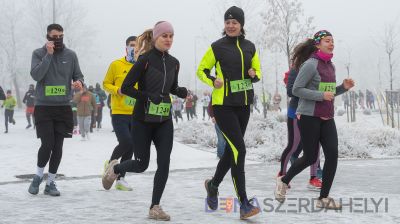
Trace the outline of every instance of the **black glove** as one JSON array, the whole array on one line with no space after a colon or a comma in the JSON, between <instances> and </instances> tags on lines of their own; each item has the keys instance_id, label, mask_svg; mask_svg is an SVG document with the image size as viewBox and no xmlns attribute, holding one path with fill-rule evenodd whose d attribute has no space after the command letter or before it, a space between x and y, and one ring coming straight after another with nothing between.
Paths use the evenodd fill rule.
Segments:
<instances>
[{"instance_id":1,"label":"black glove","mask_svg":"<svg viewBox=\"0 0 400 224\"><path fill-rule=\"evenodd\" d=\"M186 98L188 94L188 92L186 88L184 87L178 87L176 90L176 96L180 97L181 98Z\"/></svg>"},{"instance_id":2,"label":"black glove","mask_svg":"<svg viewBox=\"0 0 400 224\"><path fill-rule=\"evenodd\" d=\"M157 105L160 104L163 98L161 95L156 94L152 93L150 93L146 94L148 95L148 99L153 103Z\"/></svg>"}]
</instances>

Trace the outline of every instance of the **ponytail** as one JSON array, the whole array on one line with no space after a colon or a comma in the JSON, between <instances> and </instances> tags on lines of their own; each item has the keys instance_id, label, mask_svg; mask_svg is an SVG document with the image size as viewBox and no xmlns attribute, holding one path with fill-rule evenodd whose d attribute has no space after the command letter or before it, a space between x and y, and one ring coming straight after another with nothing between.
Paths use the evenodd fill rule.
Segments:
<instances>
[{"instance_id":1,"label":"ponytail","mask_svg":"<svg viewBox=\"0 0 400 224\"><path fill-rule=\"evenodd\" d=\"M152 38L153 38L153 30L151 29L147 29L138 37L137 38L137 42L136 46L137 52L135 53L135 57L138 57L143 54L147 52L153 48L154 46ZM137 60L137 59L138 58L134 59Z\"/></svg>"},{"instance_id":2,"label":"ponytail","mask_svg":"<svg viewBox=\"0 0 400 224\"><path fill-rule=\"evenodd\" d=\"M313 39L307 39L307 40L299 44L294 48L291 61L292 63L292 68L297 72L299 71L300 67L305 61L309 59L312 54L316 51L317 51L317 48Z\"/></svg>"}]
</instances>

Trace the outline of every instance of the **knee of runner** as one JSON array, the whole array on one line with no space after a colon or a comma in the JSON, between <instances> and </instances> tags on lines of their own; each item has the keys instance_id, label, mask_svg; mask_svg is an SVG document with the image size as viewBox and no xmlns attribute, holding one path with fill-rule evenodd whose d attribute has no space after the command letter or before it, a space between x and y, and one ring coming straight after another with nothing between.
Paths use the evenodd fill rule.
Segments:
<instances>
[{"instance_id":1,"label":"knee of runner","mask_svg":"<svg viewBox=\"0 0 400 224\"><path fill-rule=\"evenodd\" d=\"M308 165L312 165L312 164L316 163L316 162L318 159L318 155L312 155L308 157L305 157L308 159L306 160Z\"/></svg>"},{"instance_id":2,"label":"knee of runner","mask_svg":"<svg viewBox=\"0 0 400 224\"><path fill-rule=\"evenodd\" d=\"M149 163L149 161L141 160L143 161L139 161L139 172L144 172L148 169Z\"/></svg>"}]
</instances>

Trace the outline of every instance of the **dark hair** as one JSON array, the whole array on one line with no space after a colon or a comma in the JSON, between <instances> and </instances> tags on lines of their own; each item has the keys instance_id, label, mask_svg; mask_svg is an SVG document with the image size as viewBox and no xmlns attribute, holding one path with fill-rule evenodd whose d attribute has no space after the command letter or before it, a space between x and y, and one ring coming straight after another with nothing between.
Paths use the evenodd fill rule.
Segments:
<instances>
[{"instance_id":1,"label":"dark hair","mask_svg":"<svg viewBox=\"0 0 400 224\"><path fill-rule=\"evenodd\" d=\"M126 46L130 45L129 44L129 42L134 41L136 41L137 37L135 36L129 36L126 40Z\"/></svg>"},{"instance_id":2,"label":"dark hair","mask_svg":"<svg viewBox=\"0 0 400 224\"><path fill-rule=\"evenodd\" d=\"M12 93L11 90L7 90L6 92L7 94L11 94Z\"/></svg>"},{"instance_id":3,"label":"dark hair","mask_svg":"<svg viewBox=\"0 0 400 224\"><path fill-rule=\"evenodd\" d=\"M296 70L296 72L298 72L300 68L300 67L305 61L309 59L312 54L317 50L317 48L314 43L314 40L312 39L307 39L307 40L299 44L295 47L293 51L291 60L292 64L292 68Z\"/></svg>"},{"instance_id":4,"label":"dark hair","mask_svg":"<svg viewBox=\"0 0 400 224\"><path fill-rule=\"evenodd\" d=\"M51 24L49 25L48 25L47 29L47 33L49 33L53 30L56 30L62 32L64 31L62 26L58 24Z\"/></svg>"}]
</instances>

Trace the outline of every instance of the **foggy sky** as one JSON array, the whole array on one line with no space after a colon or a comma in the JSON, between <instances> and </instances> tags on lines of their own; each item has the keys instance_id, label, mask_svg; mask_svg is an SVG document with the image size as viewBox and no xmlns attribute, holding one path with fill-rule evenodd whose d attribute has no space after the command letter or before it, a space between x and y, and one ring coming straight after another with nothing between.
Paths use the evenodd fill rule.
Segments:
<instances>
[{"instance_id":1,"label":"foggy sky","mask_svg":"<svg viewBox=\"0 0 400 224\"><path fill-rule=\"evenodd\" d=\"M218 12L217 8L223 5L234 5L233 1L206 0L202 1L188 0L148 0L144 1L130 0L86 0L77 2L88 11L85 23L96 31L88 37L87 46L91 48L90 54L81 57L77 51L82 70L86 77L87 82L91 84L102 81L109 65L114 60L125 55L125 39L131 35L138 35L148 28L152 28L157 21L166 20L173 24L175 32L174 42L170 53L180 60L181 68L179 80L181 85L194 89L196 81L198 89L209 89L195 78L195 43L196 41L197 65L209 45L220 37L223 26L223 15L224 11ZM383 48L377 46L384 31L384 25L397 19L400 28L400 1L396 0L377 1L373 0L344 0L326 1L302 0L305 15L314 17L314 25L317 31L321 29L327 29L334 35L335 43L335 54L334 61L337 71L337 82L347 76L344 66L350 51L351 75L356 81L358 87L365 88L377 87L378 80L377 75L378 71L377 66L379 58L381 58L381 70L385 87L387 86L387 61ZM275 70L273 55L267 51L262 62L263 74L267 87L271 93L275 79ZM281 76L287 69L285 59L281 54L278 67L279 81L281 91L283 85ZM245 12L246 21L253 20L258 20L258 15L251 12ZM26 71L29 75L30 61L26 60ZM395 56L399 59L400 53L400 44ZM400 67L398 66L397 75L400 79ZM27 49L34 49L42 46L32 46ZM394 86L399 89L398 79ZM258 1L248 0L257 4ZM220 22L219 27L214 24ZM67 29L64 35L68 35ZM33 80L27 80L30 84Z\"/></svg>"}]
</instances>

